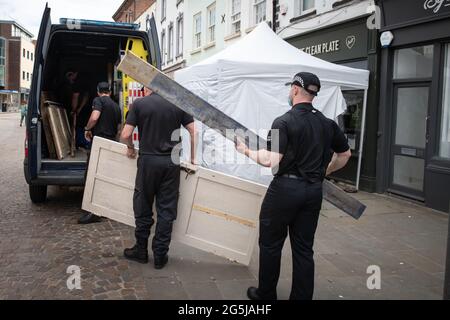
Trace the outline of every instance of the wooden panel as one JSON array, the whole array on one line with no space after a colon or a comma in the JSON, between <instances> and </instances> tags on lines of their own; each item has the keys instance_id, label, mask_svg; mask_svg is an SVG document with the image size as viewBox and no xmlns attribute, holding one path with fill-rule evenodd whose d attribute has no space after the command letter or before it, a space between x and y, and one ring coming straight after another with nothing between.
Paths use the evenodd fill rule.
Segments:
<instances>
[{"instance_id":1,"label":"wooden panel","mask_svg":"<svg viewBox=\"0 0 450 320\"><path fill-rule=\"evenodd\" d=\"M189 175L185 170L181 170L180 195L178 206L178 217L173 230L173 239L205 251L213 253L243 264L249 265L258 232L258 220L261 203L266 191L265 186L203 168L196 168L188 164L182 164L182 168L194 172ZM117 142L95 137L92 148L82 208L88 211L134 227L135 225L132 201L134 189L134 183L137 170L137 162L126 157L126 146Z\"/></svg>"}]
</instances>

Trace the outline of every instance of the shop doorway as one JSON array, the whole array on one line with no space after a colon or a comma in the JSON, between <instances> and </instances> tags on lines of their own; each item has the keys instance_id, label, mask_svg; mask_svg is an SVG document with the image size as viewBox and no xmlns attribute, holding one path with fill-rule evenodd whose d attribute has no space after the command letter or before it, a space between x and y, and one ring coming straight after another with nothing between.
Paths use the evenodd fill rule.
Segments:
<instances>
[{"instance_id":1,"label":"shop doorway","mask_svg":"<svg viewBox=\"0 0 450 320\"><path fill-rule=\"evenodd\" d=\"M424 202L424 185L426 158L426 150L428 142L427 131L430 83L408 83L394 86L394 94L393 123L391 153L390 192L398 193Z\"/></svg>"}]
</instances>

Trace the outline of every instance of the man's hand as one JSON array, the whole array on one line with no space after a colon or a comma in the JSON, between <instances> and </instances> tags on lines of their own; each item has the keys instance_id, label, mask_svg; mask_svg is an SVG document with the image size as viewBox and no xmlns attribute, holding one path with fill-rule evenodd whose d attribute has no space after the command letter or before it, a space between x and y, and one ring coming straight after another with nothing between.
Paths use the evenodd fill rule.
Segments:
<instances>
[{"instance_id":1,"label":"man's hand","mask_svg":"<svg viewBox=\"0 0 450 320\"><path fill-rule=\"evenodd\" d=\"M236 137L235 140L235 147L238 152L242 154L246 155L247 147L243 141L238 137Z\"/></svg>"},{"instance_id":2,"label":"man's hand","mask_svg":"<svg viewBox=\"0 0 450 320\"><path fill-rule=\"evenodd\" d=\"M93 138L92 131L86 131L84 132L85 138L86 140L90 142L91 142Z\"/></svg>"},{"instance_id":3,"label":"man's hand","mask_svg":"<svg viewBox=\"0 0 450 320\"><path fill-rule=\"evenodd\" d=\"M135 148L133 147L127 146L127 157L130 159L135 159L137 157L137 153Z\"/></svg>"}]
</instances>

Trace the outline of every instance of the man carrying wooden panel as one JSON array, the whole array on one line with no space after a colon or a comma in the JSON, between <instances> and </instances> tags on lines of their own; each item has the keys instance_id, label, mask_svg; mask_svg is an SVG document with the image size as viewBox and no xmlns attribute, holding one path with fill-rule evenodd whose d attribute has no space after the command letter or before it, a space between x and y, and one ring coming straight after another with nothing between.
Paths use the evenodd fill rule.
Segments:
<instances>
[{"instance_id":1,"label":"man carrying wooden panel","mask_svg":"<svg viewBox=\"0 0 450 320\"><path fill-rule=\"evenodd\" d=\"M179 151L176 147L180 142L180 127L183 126L189 131L191 139L191 162L195 164L195 129L193 117L165 100L158 95L146 88L146 96L134 102L128 114L124 128L121 135L121 142L128 145L128 156L132 158L136 157L136 151L131 137L136 126L140 134L138 164L133 201L136 229L135 228L136 246L124 250L124 256L128 259L143 263L148 263L148 242L151 228L154 223L152 208L154 199L156 199L157 223L152 245L155 269L161 269L167 264L173 224L177 216L177 212L180 178L180 170Z\"/></svg>"}]
</instances>

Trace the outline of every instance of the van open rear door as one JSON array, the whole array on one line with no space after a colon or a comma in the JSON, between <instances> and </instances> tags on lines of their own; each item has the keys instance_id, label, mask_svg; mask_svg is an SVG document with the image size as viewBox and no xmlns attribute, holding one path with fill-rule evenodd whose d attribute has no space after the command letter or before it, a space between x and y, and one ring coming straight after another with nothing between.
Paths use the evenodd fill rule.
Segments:
<instances>
[{"instance_id":1,"label":"van open rear door","mask_svg":"<svg viewBox=\"0 0 450 320\"><path fill-rule=\"evenodd\" d=\"M150 47L150 57L151 61L148 62L152 64L156 67L156 68L161 69L161 53L159 44L158 35L155 19L152 13L152 17L148 18L146 22L146 26L148 34L149 41Z\"/></svg>"},{"instance_id":2,"label":"van open rear door","mask_svg":"<svg viewBox=\"0 0 450 320\"><path fill-rule=\"evenodd\" d=\"M28 174L31 181L37 177L40 166L41 152L40 148L41 134L41 129L39 120L40 112L40 100L42 81L42 74L46 59L51 25L50 8L46 5L41 22L35 52L35 59L33 71L33 75L28 106L28 115L27 120L28 124L27 128L28 150Z\"/></svg>"}]
</instances>

